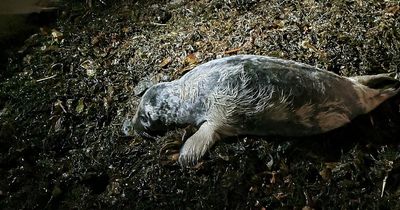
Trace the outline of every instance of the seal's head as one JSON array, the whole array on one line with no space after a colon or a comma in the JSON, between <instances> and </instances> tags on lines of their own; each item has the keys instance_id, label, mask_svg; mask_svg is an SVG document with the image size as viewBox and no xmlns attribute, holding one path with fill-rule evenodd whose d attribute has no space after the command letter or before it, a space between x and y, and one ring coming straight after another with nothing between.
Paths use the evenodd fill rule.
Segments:
<instances>
[{"instance_id":1,"label":"seal's head","mask_svg":"<svg viewBox=\"0 0 400 210\"><path fill-rule=\"evenodd\" d=\"M172 98L172 94L165 90L168 85L167 83L160 83L148 89L143 96L138 107L135 115L132 119L128 119L124 121L122 130L126 136L132 135L133 133L137 133L143 137L152 138L154 139L156 135L161 134L167 131L173 124L166 122L166 119L169 119L168 114L169 114L168 110L173 102Z\"/></svg>"}]
</instances>

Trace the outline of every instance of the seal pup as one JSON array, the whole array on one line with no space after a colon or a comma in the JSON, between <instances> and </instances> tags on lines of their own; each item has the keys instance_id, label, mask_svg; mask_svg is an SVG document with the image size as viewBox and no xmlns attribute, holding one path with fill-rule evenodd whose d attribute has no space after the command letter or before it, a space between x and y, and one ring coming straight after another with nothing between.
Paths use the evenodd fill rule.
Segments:
<instances>
[{"instance_id":1,"label":"seal pup","mask_svg":"<svg viewBox=\"0 0 400 210\"><path fill-rule=\"evenodd\" d=\"M297 62L270 57L253 55L238 55L214 60L198 66L177 80L157 84L148 89L143 95L134 118L124 121L123 132L128 135L134 131L143 136L150 137L155 133L177 127L193 125L200 129L187 139L180 151L179 162L183 165L190 165L196 163L215 142L225 137L241 135L250 135L263 136L267 135L296 136L314 135L332 130L348 123L357 116L369 112L380 104L400 91L398 81L385 74L351 77L343 77L330 72ZM368 87L386 82L392 83L391 87L375 88Z\"/></svg>"}]
</instances>

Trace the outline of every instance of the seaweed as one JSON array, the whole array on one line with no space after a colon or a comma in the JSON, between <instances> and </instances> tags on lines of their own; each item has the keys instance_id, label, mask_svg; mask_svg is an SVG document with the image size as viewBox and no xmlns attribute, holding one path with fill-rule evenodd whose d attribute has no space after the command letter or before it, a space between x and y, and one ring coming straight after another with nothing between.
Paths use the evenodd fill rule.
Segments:
<instances>
[{"instance_id":1,"label":"seaweed","mask_svg":"<svg viewBox=\"0 0 400 210\"><path fill-rule=\"evenodd\" d=\"M152 84L177 78L197 65L216 58L236 54L254 54L275 56L307 63L345 76L381 73L398 71L400 64L400 5L398 1L353 1L349 0L323 1L243 1L208 0L192 1L92 1L88 4L78 1L63 2L56 24L31 36L19 50L12 53L0 81L0 209L101 209L110 208L133 209L293 209L400 209L400 156L399 143L400 129L399 96L392 98L370 113L359 117L346 126L321 135L298 138L268 137L235 137L219 143L210 150L199 164L191 168L182 168L176 161L180 146L183 130L179 129L170 132L156 141L124 136L121 132L123 119L133 114L143 91Z\"/></svg>"}]
</instances>

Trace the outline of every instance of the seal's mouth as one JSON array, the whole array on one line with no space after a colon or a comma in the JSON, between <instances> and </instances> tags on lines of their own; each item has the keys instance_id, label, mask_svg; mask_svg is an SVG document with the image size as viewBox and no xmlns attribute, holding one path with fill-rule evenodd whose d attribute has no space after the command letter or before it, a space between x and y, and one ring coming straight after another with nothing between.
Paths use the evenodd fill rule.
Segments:
<instances>
[{"instance_id":1,"label":"seal's mouth","mask_svg":"<svg viewBox=\"0 0 400 210\"><path fill-rule=\"evenodd\" d=\"M148 124L141 123L141 122L136 116L132 119L134 120L127 119L123 122L122 131L125 135L125 136L129 136L138 135L145 139L156 140L158 139L165 134L166 131L160 131L160 129L153 128Z\"/></svg>"},{"instance_id":2,"label":"seal's mouth","mask_svg":"<svg viewBox=\"0 0 400 210\"><path fill-rule=\"evenodd\" d=\"M157 140L158 138L158 136L151 135L148 133L144 131L134 131L143 138L144 138L152 140Z\"/></svg>"}]
</instances>

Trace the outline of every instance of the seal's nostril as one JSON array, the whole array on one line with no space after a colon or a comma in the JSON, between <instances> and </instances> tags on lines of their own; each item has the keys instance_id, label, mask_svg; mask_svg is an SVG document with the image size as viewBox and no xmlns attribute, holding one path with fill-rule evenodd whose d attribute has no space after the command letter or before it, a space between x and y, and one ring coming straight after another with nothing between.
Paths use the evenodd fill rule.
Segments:
<instances>
[{"instance_id":1,"label":"seal's nostril","mask_svg":"<svg viewBox=\"0 0 400 210\"><path fill-rule=\"evenodd\" d=\"M121 129L123 133L127 136L129 136L131 132L133 129L133 125L131 120L127 119L125 120L124 120L123 124L122 129Z\"/></svg>"}]
</instances>

